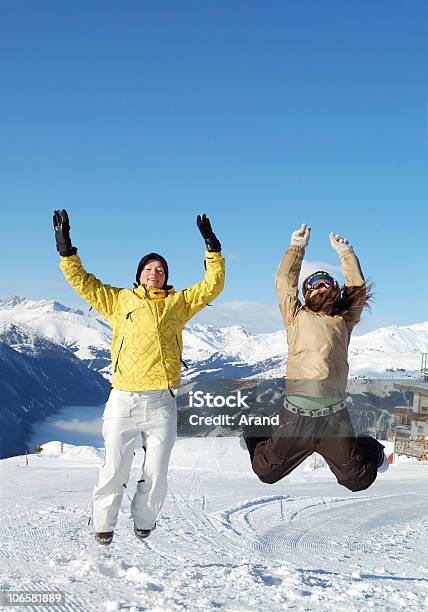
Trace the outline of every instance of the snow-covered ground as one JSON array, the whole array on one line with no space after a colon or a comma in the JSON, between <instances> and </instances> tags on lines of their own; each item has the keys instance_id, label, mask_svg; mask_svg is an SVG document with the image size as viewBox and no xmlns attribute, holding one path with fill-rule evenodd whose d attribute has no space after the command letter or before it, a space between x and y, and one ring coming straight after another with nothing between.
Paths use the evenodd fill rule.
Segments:
<instances>
[{"instance_id":1,"label":"snow-covered ground","mask_svg":"<svg viewBox=\"0 0 428 612\"><path fill-rule=\"evenodd\" d=\"M0 544L1 590L64 590L66 606L42 609L87 611L110 610L210 610L288 609L299 610L428 610L428 465L410 461L393 465L366 491L354 494L339 486L318 457L316 470L312 456L290 476L275 485L264 485L251 473L248 457L234 437L178 440L171 459L168 496L156 529L146 541L139 541L133 534L129 510L142 459L142 451L137 452L112 545L104 548L95 542L88 521L92 488L103 456L95 447L66 445L61 456L58 443L46 444L44 456L30 455L28 467L23 456L0 460L2 499Z\"/></svg>"}]
</instances>

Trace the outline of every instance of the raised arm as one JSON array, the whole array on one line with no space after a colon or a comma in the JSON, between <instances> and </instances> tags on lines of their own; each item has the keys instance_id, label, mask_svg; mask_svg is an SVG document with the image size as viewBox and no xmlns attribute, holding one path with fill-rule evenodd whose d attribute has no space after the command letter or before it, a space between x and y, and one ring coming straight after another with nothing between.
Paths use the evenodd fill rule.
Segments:
<instances>
[{"instance_id":1,"label":"raised arm","mask_svg":"<svg viewBox=\"0 0 428 612\"><path fill-rule=\"evenodd\" d=\"M70 227L68 215L66 210L55 210L53 219L57 249L61 256L60 267L71 286L104 317L109 319L115 310L120 289L104 284L92 274L88 273L84 268L77 253L77 248L72 246L70 235Z\"/></svg>"},{"instance_id":2,"label":"raised arm","mask_svg":"<svg viewBox=\"0 0 428 612\"><path fill-rule=\"evenodd\" d=\"M204 279L189 288L184 290L184 297L187 308L187 321L191 318L217 297L222 291L224 286L225 270L224 259L221 255L221 244L212 230L209 218L204 214L197 217L197 225L206 243L205 262L206 273Z\"/></svg>"},{"instance_id":3,"label":"raised arm","mask_svg":"<svg viewBox=\"0 0 428 612\"><path fill-rule=\"evenodd\" d=\"M362 312L367 301L367 291L365 281L358 258L348 240L342 237L338 234L330 233L329 235L331 246L338 254L340 258L342 271L345 279L345 288L344 293L348 294L348 299L350 306L345 317L349 328L351 329L357 324L361 317Z\"/></svg>"},{"instance_id":4,"label":"raised arm","mask_svg":"<svg viewBox=\"0 0 428 612\"><path fill-rule=\"evenodd\" d=\"M352 247L347 239L343 238L338 234L330 233L329 236L332 247L339 255L341 262L342 271L345 278L345 286L361 286L365 284L365 282L358 258L354 252Z\"/></svg>"},{"instance_id":5,"label":"raised arm","mask_svg":"<svg viewBox=\"0 0 428 612\"><path fill-rule=\"evenodd\" d=\"M298 282L306 247L309 241L310 235L310 227L306 224L302 224L301 228L292 233L290 246L283 257L278 270L276 278L276 290L279 302L279 307L285 324L288 325L292 324L302 305L298 297Z\"/></svg>"}]
</instances>

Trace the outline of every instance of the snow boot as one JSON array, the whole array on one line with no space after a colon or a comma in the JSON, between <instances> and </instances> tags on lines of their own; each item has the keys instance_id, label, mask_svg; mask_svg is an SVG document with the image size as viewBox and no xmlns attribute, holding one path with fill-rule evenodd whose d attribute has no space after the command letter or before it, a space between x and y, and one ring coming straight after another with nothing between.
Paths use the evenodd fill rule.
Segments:
<instances>
[{"instance_id":1,"label":"snow boot","mask_svg":"<svg viewBox=\"0 0 428 612\"><path fill-rule=\"evenodd\" d=\"M380 444L379 452L378 465L377 472L380 473L385 473L389 468L389 464L387 456L384 451L384 446Z\"/></svg>"},{"instance_id":2,"label":"snow boot","mask_svg":"<svg viewBox=\"0 0 428 612\"><path fill-rule=\"evenodd\" d=\"M363 433L358 434L357 438L365 447L369 448L368 442L372 448L376 443L377 447L377 473L382 473L386 472L389 468L389 464L388 459L384 451L384 446L378 441L367 433L363 431ZM366 444L363 440L367 440Z\"/></svg>"},{"instance_id":3,"label":"snow boot","mask_svg":"<svg viewBox=\"0 0 428 612\"><path fill-rule=\"evenodd\" d=\"M239 439L240 447L247 452L248 448L246 440L246 437L245 437L243 432L242 432L239 437Z\"/></svg>"},{"instance_id":4,"label":"snow boot","mask_svg":"<svg viewBox=\"0 0 428 612\"><path fill-rule=\"evenodd\" d=\"M147 538L150 534L156 527L156 522L154 525L152 529L138 529L134 522L134 532L137 537L141 539L143 539Z\"/></svg>"},{"instance_id":5,"label":"snow boot","mask_svg":"<svg viewBox=\"0 0 428 612\"><path fill-rule=\"evenodd\" d=\"M97 532L99 533L95 533L95 538L97 542L103 545L107 545L111 544L113 537L114 532Z\"/></svg>"}]
</instances>

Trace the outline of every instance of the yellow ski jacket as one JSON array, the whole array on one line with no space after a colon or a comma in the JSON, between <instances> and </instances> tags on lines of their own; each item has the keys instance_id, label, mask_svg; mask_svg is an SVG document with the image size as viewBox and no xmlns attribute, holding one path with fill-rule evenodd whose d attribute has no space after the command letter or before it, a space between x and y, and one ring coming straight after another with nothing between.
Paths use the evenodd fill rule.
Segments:
<instances>
[{"instance_id":1,"label":"yellow ski jacket","mask_svg":"<svg viewBox=\"0 0 428 612\"><path fill-rule=\"evenodd\" d=\"M216 298L221 292L224 286L224 260L220 253L205 251L206 271L204 280L186 289L176 292L173 288L163 289L152 288L140 285L134 289L113 287L104 283L85 270L77 254L67 257L61 257L60 267L72 287L104 317L109 321L113 331L111 354L114 372L112 384L115 388L128 391L158 390L178 387L181 378L182 340L182 332L186 322Z\"/></svg>"}]
</instances>

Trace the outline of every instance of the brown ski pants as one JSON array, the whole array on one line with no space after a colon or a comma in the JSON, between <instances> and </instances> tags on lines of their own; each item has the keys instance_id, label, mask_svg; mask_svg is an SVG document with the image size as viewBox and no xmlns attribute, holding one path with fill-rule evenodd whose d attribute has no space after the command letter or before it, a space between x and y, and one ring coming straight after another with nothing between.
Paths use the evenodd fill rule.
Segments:
<instances>
[{"instance_id":1,"label":"brown ski pants","mask_svg":"<svg viewBox=\"0 0 428 612\"><path fill-rule=\"evenodd\" d=\"M336 477L339 484L354 492L366 489L376 480L380 449L384 447L374 438L361 436L356 437L347 408L326 416L318 417L300 416L284 408L280 418L280 426L270 438L250 438L246 440L252 463L253 470L262 482L273 484L292 472L300 463L314 452L319 453L325 460Z\"/></svg>"}]
</instances>

